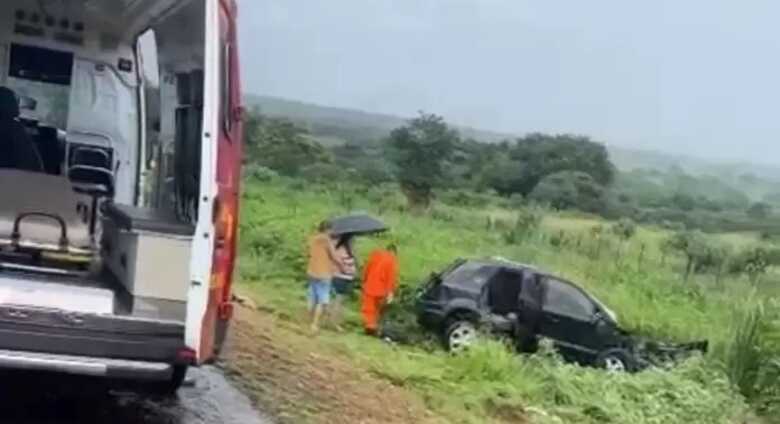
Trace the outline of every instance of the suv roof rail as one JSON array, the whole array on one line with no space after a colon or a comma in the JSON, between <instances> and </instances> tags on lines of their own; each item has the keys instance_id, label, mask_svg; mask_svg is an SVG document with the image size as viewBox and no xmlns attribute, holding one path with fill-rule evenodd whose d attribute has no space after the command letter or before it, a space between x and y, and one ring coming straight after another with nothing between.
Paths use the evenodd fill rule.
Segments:
<instances>
[{"instance_id":1,"label":"suv roof rail","mask_svg":"<svg viewBox=\"0 0 780 424\"><path fill-rule=\"evenodd\" d=\"M493 261L510 265L517 267L525 268L535 270L539 270L536 266L518 262L504 257L498 256L495 256L488 258Z\"/></svg>"}]
</instances>

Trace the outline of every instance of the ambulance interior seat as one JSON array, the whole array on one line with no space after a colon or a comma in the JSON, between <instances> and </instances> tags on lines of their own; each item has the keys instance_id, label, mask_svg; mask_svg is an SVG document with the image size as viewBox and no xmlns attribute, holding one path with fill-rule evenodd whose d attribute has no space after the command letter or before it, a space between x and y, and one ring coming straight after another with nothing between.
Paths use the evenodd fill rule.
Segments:
<instances>
[{"instance_id":1,"label":"ambulance interior seat","mask_svg":"<svg viewBox=\"0 0 780 424\"><path fill-rule=\"evenodd\" d=\"M44 172L43 162L36 146L19 119L20 113L18 99L14 91L5 87L0 87L0 168L10 168L34 172Z\"/></svg>"}]
</instances>

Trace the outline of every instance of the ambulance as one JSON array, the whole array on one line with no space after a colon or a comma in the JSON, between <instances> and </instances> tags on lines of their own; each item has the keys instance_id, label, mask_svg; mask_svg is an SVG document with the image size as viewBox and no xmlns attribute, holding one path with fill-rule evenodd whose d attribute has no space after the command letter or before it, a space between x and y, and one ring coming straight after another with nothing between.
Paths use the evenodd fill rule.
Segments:
<instances>
[{"instance_id":1,"label":"ambulance","mask_svg":"<svg viewBox=\"0 0 780 424\"><path fill-rule=\"evenodd\" d=\"M236 0L4 0L0 5L0 369L72 374L107 381L138 383L163 392L175 392L183 382L188 368L212 361L221 348L232 313L231 290L236 248L242 136Z\"/></svg>"}]
</instances>

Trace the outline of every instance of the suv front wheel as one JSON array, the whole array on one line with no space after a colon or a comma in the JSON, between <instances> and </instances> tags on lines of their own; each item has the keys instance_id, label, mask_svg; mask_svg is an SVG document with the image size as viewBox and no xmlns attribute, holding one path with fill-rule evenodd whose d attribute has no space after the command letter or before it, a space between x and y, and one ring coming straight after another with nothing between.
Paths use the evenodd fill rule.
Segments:
<instances>
[{"instance_id":1,"label":"suv front wheel","mask_svg":"<svg viewBox=\"0 0 780 424\"><path fill-rule=\"evenodd\" d=\"M636 370L636 362L633 356L630 352L624 349L616 348L603 351L599 354L596 360L596 366L610 372L631 372Z\"/></svg>"},{"instance_id":2,"label":"suv front wheel","mask_svg":"<svg viewBox=\"0 0 780 424\"><path fill-rule=\"evenodd\" d=\"M446 345L449 351L455 353L461 352L467 349L476 342L477 334L477 327L472 321L462 319L454 321L446 327L445 338Z\"/></svg>"}]
</instances>

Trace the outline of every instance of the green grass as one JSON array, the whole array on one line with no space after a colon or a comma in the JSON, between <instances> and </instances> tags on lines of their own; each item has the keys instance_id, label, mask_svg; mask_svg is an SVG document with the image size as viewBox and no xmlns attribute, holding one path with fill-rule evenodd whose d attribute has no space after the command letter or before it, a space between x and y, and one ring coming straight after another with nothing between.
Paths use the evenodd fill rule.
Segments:
<instances>
[{"instance_id":1,"label":"green grass","mask_svg":"<svg viewBox=\"0 0 780 424\"><path fill-rule=\"evenodd\" d=\"M513 212L493 207L489 211L440 205L430 215L418 216L402 213L403 199L388 187L365 190L308 187L300 182L284 180L246 185L242 207L240 275L244 286L250 289L262 304L293 320L304 311L304 241L320 220L353 209L380 214L392 226L391 237L400 245L401 285L411 288L424 280L427 275L459 257L501 256L537 265L583 285L619 314L622 326L649 336L678 341L709 339L715 347L707 358L693 360L671 371L650 371L635 375L608 375L600 371L567 365L545 355L517 357L495 342L487 342L462 357L452 357L427 345L420 347L395 347L371 341L359 335L335 335L326 343L377 376L417 393L431 409L456 422L513 421L512 416L522 410L539 422L604 423L730 423L745 414L745 404L736 387L727 381L727 353L735 338L734 318L748 297L744 280L729 280L718 286L706 275L683 284L679 270L683 262L678 258L668 258L662 266L659 243L666 234L642 227L635 238L624 244L615 241L598 257L593 256L592 226L603 223L594 219L547 214L540 229L514 244L506 244L500 228L488 230L486 214L512 219ZM386 240L366 237L356 244L361 257ZM550 235L562 231L580 242L556 247L550 244ZM347 320L354 327L358 326L357 305L350 302ZM643 245L645 250L642 265L637 258Z\"/></svg>"}]
</instances>

